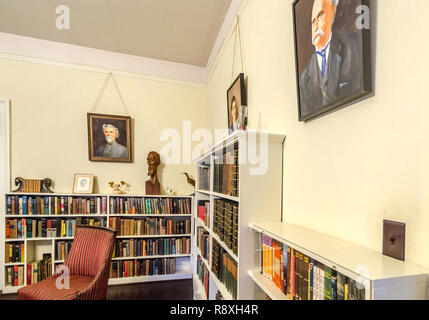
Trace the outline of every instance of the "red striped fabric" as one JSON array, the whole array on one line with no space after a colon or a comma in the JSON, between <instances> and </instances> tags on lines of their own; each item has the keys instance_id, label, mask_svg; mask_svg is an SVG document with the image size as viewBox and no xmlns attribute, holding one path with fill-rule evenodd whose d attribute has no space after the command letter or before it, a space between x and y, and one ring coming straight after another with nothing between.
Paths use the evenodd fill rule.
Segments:
<instances>
[{"instance_id":1,"label":"red striped fabric","mask_svg":"<svg viewBox=\"0 0 429 320\"><path fill-rule=\"evenodd\" d=\"M116 231L105 228L85 226L77 226L73 243L65 264L70 269L70 289L56 289L56 278L61 274L57 273L47 280L19 289L18 292L18 299L45 300L67 299L98 300L106 298L110 267L111 259L116 237Z\"/></svg>"}]
</instances>

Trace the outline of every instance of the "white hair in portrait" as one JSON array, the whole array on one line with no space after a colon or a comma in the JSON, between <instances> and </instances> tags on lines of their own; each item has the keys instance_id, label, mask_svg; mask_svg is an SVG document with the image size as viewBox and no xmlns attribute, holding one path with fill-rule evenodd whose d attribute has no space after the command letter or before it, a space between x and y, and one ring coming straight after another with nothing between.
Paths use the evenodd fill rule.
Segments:
<instances>
[{"instance_id":1,"label":"white hair in portrait","mask_svg":"<svg viewBox=\"0 0 429 320\"><path fill-rule=\"evenodd\" d=\"M114 129L117 135L118 138L120 134L119 133L119 129L116 127L110 124L103 124L102 129L103 127L103 130L108 127L110 127Z\"/></svg>"}]
</instances>

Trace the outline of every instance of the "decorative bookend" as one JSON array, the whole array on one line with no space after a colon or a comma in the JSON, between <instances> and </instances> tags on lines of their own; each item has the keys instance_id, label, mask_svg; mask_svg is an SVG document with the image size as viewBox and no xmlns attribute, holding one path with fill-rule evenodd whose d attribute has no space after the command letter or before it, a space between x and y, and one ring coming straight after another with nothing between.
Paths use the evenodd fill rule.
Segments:
<instances>
[{"instance_id":1,"label":"decorative bookend","mask_svg":"<svg viewBox=\"0 0 429 320\"><path fill-rule=\"evenodd\" d=\"M405 261L405 223L395 222L396 221L383 220L383 255L384 255L400 260Z\"/></svg>"},{"instance_id":2,"label":"decorative bookend","mask_svg":"<svg viewBox=\"0 0 429 320\"><path fill-rule=\"evenodd\" d=\"M28 179L24 179L20 177L15 178L15 184L18 188L12 192L33 193L54 193L51 189L52 184L52 180L48 178L42 180Z\"/></svg>"}]
</instances>

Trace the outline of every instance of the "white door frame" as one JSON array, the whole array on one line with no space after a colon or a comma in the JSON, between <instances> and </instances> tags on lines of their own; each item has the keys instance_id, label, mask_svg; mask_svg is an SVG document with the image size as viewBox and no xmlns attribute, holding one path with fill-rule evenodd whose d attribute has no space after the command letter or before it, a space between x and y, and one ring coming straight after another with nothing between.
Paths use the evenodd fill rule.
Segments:
<instances>
[{"instance_id":1,"label":"white door frame","mask_svg":"<svg viewBox=\"0 0 429 320\"><path fill-rule=\"evenodd\" d=\"M5 232L5 219L4 219L6 212L5 197L5 193L10 192L10 105L9 100L0 99L0 247L0 295L2 290L4 287L5 275L4 260L5 262L4 254L5 248L4 244Z\"/></svg>"}]
</instances>

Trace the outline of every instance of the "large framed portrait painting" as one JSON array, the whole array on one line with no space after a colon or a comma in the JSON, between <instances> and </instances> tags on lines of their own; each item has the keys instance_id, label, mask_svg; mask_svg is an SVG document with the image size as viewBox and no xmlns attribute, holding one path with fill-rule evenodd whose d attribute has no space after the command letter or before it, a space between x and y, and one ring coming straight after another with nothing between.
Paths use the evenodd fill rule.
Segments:
<instances>
[{"instance_id":1,"label":"large framed portrait painting","mask_svg":"<svg viewBox=\"0 0 429 320\"><path fill-rule=\"evenodd\" d=\"M371 38L369 23L370 0L295 0L293 4L296 70L298 98L299 120L306 122L351 104L372 93Z\"/></svg>"},{"instance_id":2,"label":"large framed portrait painting","mask_svg":"<svg viewBox=\"0 0 429 320\"><path fill-rule=\"evenodd\" d=\"M88 113L88 135L89 161L113 162L132 163L131 132L131 118L122 116L97 114Z\"/></svg>"}]
</instances>

